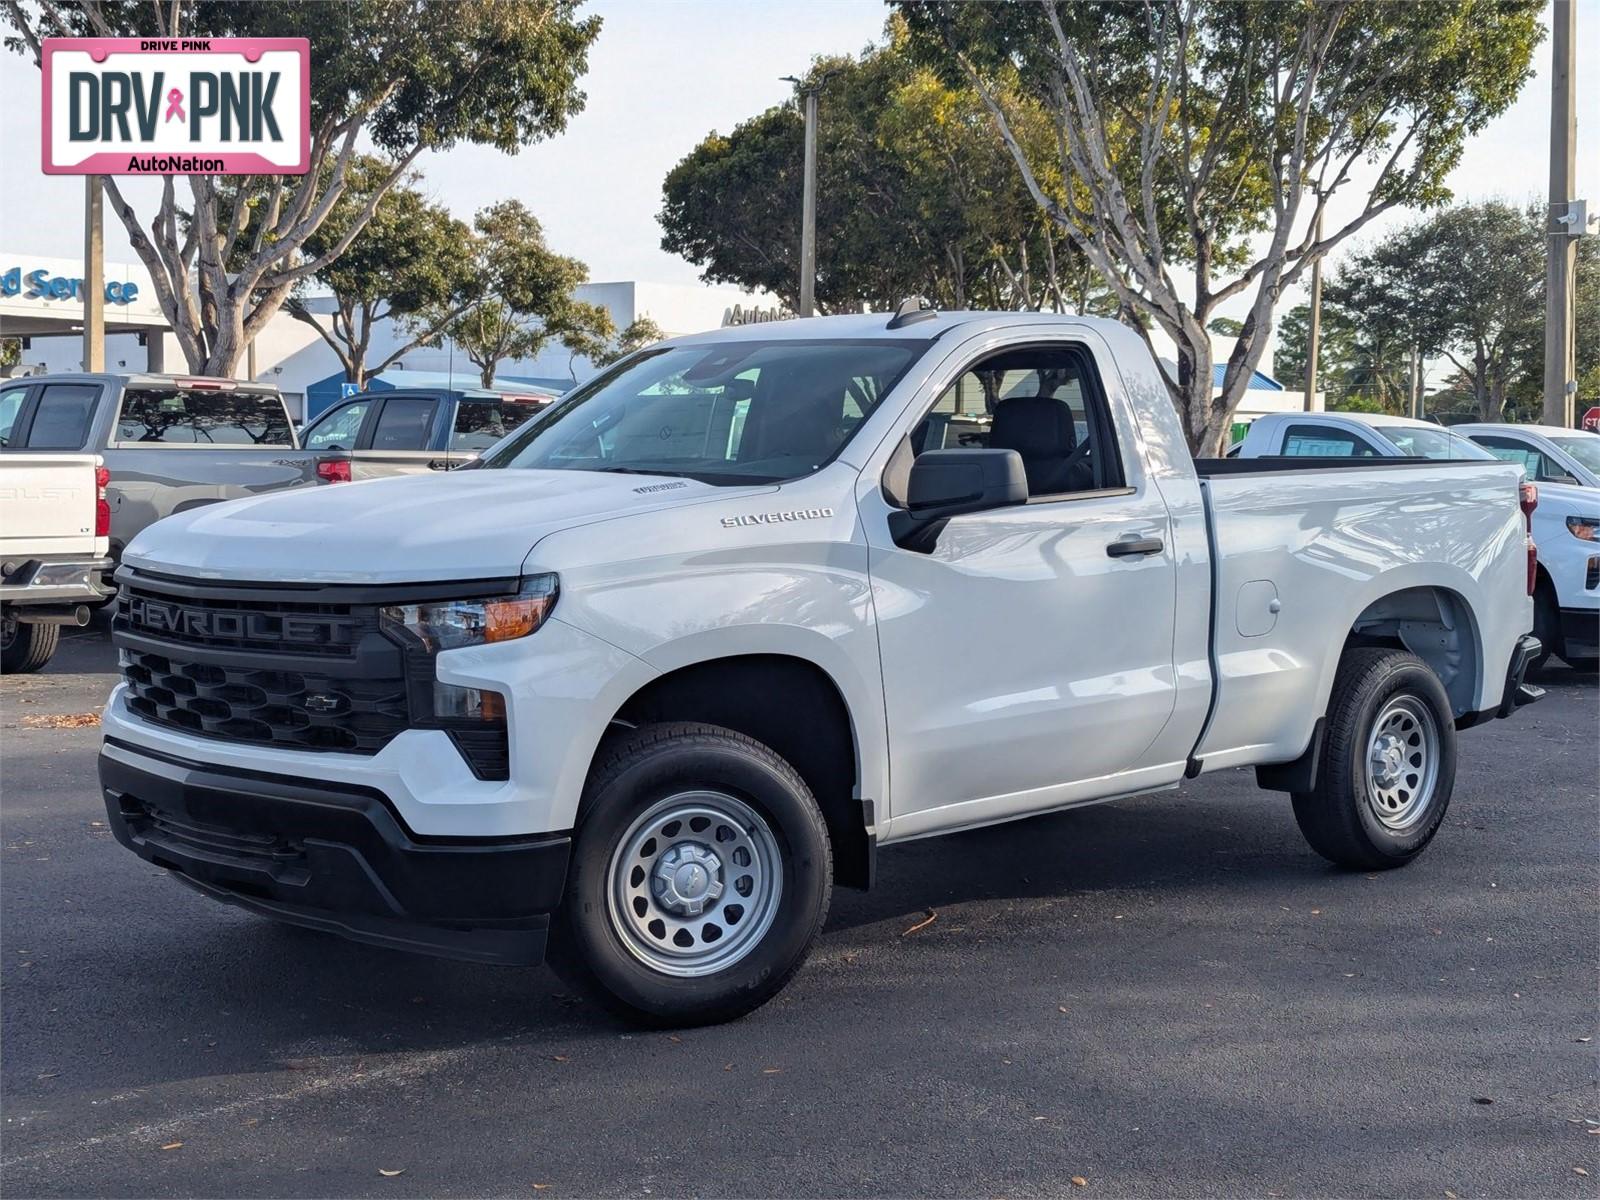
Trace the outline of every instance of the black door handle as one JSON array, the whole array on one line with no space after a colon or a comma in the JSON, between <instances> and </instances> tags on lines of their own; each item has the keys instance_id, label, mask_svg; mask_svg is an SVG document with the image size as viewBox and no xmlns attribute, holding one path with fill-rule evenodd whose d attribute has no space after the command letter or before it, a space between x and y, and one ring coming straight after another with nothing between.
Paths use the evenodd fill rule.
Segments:
<instances>
[{"instance_id":1,"label":"black door handle","mask_svg":"<svg viewBox=\"0 0 1600 1200\"><path fill-rule=\"evenodd\" d=\"M1164 547L1163 539L1157 538L1145 538L1141 539L1125 538L1108 544L1106 548L1107 555L1113 557L1138 556L1161 553Z\"/></svg>"}]
</instances>

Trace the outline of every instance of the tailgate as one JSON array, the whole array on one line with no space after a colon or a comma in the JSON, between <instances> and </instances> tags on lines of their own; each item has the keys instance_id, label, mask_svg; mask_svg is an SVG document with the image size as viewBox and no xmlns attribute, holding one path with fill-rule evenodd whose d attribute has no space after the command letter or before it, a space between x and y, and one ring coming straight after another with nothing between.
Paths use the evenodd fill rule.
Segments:
<instances>
[{"instance_id":1,"label":"tailgate","mask_svg":"<svg viewBox=\"0 0 1600 1200\"><path fill-rule=\"evenodd\" d=\"M47 554L81 553L91 557L95 549L96 482L94 473L100 460L97 455L31 453L0 456L0 554L31 557Z\"/></svg>"}]
</instances>

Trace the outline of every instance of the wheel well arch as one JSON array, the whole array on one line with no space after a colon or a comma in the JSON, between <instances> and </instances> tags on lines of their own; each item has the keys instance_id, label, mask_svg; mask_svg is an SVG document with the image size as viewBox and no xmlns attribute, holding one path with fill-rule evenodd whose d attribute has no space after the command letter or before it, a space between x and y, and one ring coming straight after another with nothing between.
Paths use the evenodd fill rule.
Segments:
<instances>
[{"instance_id":1,"label":"wheel well arch","mask_svg":"<svg viewBox=\"0 0 1600 1200\"><path fill-rule=\"evenodd\" d=\"M1436 584L1403 588L1373 600L1353 621L1344 646L1387 645L1406 650L1420 657L1439 677L1457 718L1476 709L1483 658L1479 632L1470 606L1458 592Z\"/></svg>"},{"instance_id":2,"label":"wheel well arch","mask_svg":"<svg viewBox=\"0 0 1600 1200\"><path fill-rule=\"evenodd\" d=\"M822 668L807 659L782 654L756 653L710 659L677 668L644 684L622 704L612 718L612 726L624 728L664 721L690 721L726 727L762 742L789 762L807 783L826 820L833 851L835 880L847 886L866 888L871 882L874 839L868 829L874 820L859 798L860 748L857 732L844 696L834 679ZM600 759L606 739L601 739L590 764Z\"/></svg>"}]
</instances>

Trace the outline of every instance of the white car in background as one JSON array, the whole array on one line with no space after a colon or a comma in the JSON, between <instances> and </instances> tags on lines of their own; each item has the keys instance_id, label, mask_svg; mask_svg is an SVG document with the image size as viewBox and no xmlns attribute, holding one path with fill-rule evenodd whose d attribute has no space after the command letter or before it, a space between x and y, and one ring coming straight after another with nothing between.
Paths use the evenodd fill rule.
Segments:
<instances>
[{"instance_id":1,"label":"white car in background","mask_svg":"<svg viewBox=\"0 0 1600 1200\"><path fill-rule=\"evenodd\" d=\"M1477 459L1495 457L1462 434L1460 425L1453 428L1422 420L1379 413L1343 412L1288 413L1264 414L1251 424L1245 436L1229 453L1230 457L1254 458L1283 456L1334 457L1416 457L1436 460Z\"/></svg>"},{"instance_id":2,"label":"white car in background","mask_svg":"<svg viewBox=\"0 0 1600 1200\"><path fill-rule=\"evenodd\" d=\"M1487 455L1524 466L1525 477L1539 487L1539 503L1531 521L1539 556L1534 632L1544 647L1539 665L1553 652L1578 670L1594 670L1600 663L1600 435L1555 427L1505 424L1464 424L1447 427L1420 420L1383 414L1347 413L1277 413L1259 417L1229 455L1240 457L1416 457L1434 459L1479 459Z\"/></svg>"},{"instance_id":3,"label":"white car in background","mask_svg":"<svg viewBox=\"0 0 1600 1200\"><path fill-rule=\"evenodd\" d=\"M1536 632L1544 628L1543 644L1578 670L1593 670L1600 665L1600 434L1552 426L1487 423L1456 425L1453 430L1497 457L1524 466L1526 478L1539 487L1539 505L1532 524L1539 551L1541 576L1536 597Z\"/></svg>"}]
</instances>

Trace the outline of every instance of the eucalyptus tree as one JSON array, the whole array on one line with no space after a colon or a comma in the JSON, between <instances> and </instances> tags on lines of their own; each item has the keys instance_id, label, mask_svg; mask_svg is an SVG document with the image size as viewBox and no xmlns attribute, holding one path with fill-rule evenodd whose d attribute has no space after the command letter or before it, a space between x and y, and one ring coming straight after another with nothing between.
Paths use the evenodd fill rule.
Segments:
<instances>
[{"instance_id":1,"label":"eucalyptus tree","mask_svg":"<svg viewBox=\"0 0 1600 1200\"><path fill-rule=\"evenodd\" d=\"M1142 314L1176 345L1179 370L1168 385L1194 451L1220 453L1234 411L1269 342L1277 302L1318 259L1396 206L1435 206L1450 198L1444 180L1467 138L1508 107L1529 75L1540 30L1540 0L1304 0L1256 4L1237 0L1036 0L1007 4L898 0L927 59L980 93L1033 200L1105 276L1127 311ZM1219 389L1213 388L1212 344L1206 327L1221 305L1241 297L1249 301ZM1019 137L1012 88L1050 113L1056 136L1044 153ZM1069 182L1056 191L1044 182L1052 172Z\"/></svg>"}]
</instances>

